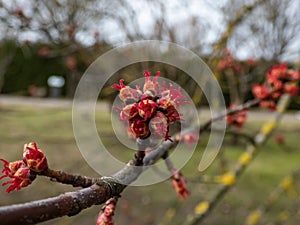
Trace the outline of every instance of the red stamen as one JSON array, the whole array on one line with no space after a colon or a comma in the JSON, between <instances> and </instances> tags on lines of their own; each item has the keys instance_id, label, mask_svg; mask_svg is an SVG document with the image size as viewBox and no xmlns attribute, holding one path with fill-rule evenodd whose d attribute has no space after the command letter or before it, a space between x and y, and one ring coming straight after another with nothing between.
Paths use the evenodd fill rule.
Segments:
<instances>
[{"instance_id":1,"label":"red stamen","mask_svg":"<svg viewBox=\"0 0 300 225\"><path fill-rule=\"evenodd\" d=\"M125 86L123 82L125 81L122 79L119 81L119 86L118 84L114 84L110 87L115 88L118 90L122 90L120 89L125 88Z\"/></svg>"}]
</instances>

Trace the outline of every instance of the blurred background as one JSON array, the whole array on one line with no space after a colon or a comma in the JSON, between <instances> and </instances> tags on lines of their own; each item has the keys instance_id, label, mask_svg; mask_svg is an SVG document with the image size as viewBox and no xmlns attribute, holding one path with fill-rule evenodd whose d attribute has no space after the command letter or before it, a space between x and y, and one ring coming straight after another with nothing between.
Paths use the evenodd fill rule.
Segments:
<instances>
[{"instance_id":1,"label":"blurred background","mask_svg":"<svg viewBox=\"0 0 300 225\"><path fill-rule=\"evenodd\" d=\"M195 52L207 63L220 83L227 104L244 102L252 98L251 89L252 84L263 82L265 73L273 64L285 62L292 68L297 69L300 65L300 0L221 0L217 1L201 0L182 1L178 0L113 0L109 1L101 0L0 0L0 157L12 161L21 158L23 144L34 140L46 154L52 168L90 176L99 176L86 163L77 148L72 129L72 100L78 83L84 72L92 62L102 54L115 47L132 41L153 39L175 42ZM283 125L268 143L266 149L248 169L244 177L204 224L241 224L250 211L256 208L286 174L298 167L300 154L296 150L298 145L300 121L296 119L295 112L300 109L300 97L292 99L289 113L284 119ZM118 207L116 218L117 224L159 224L168 219L168 208L181 208L174 217L179 219L188 214L198 201L213 195L214 185L196 182L189 182L192 192L190 200L184 203L178 200L175 192L171 192L171 183L163 183L148 187L135 187L126 189ZM121 77L128 83L142 76L143 69L149 69L153 74L160 69L163 75L184 87L196 105L206 105L200 88L183 72L173 67L150 62L133 64L119 71L101 92L101 98L110 102L115 98L116 91L109 87ZM0 187L0 205L18 203L56 195L75 188L49 182L46 178L39 178L29 187L17 192L5 194L6 187ZM105 145L117 151L122 147L115 143L109 123L110 119L109 107L105 105L97 110L97 125L106 131ZM96 206L75 217L56 219L44 224L94 224L101 206ZM230 136L225 139L223 156L230 167L244 149L245 142L234 140ZM248 133L255 134L260 126L270 115L264 111L249 118L250 123L242 129ZM189 177L194 176L204 146L208 137L202 135L199 150L183 171ZM265 221L276 218L283 208L291 207L290 198L281 199L277 208L265 217ZM219 174L223 167L213 166L208 173ZM299 217L293 217L291 224L300 223ZM299 200L294 209L300 208ZM225 163L221 158L220 164Z\"/></svg>"},{"instance_id":2,"label":"blurred background","mask_svg":"<svg viewBox=\"0 0 300 225\"><path fill-rule=\"evenodd\" d=\"M300 4L298 0L225 0L214 2L203 0L192 0L187 3L179 0L157 1L140 0L136 1L119 0L105 1L88 0L84 1L53 0L49 1L26 0L16 0L12 1L0 1L0 93L43 97L48 96L53 97L64 96L72 99L79 80L86 69L97 57L116 46L133 41L153 39L175 42L191 50L200 56L211 68L221 83L225 94L228 94L228 81L223 82L225 78L230 76L224 72L224 66L221 61L229 55L237 64L236 68L240 76L231 78L231 84L249 84L261 81L265 72L272 64L280 62L287 62L293 67L299 67L300 49ZM134 80L135 74L140 73L142 69L132 66L126 77L128 81ZM180 74L176 76L175 72L167 69L165 75L175 81ZM112 94L111 88L102 94L106 97ZM249 90L243 85L245 92L241 98L246 98ZM195 91L196 87L191 89Z\"/></svg>"}]
</instances>

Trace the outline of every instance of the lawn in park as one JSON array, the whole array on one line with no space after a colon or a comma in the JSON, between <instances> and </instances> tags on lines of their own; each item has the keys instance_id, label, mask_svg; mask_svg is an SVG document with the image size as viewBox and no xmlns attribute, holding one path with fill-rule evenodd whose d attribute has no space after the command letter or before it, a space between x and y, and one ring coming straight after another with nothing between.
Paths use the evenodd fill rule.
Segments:
<instances>
[{"instance_id":1,"label":"lawn in park","mask_svg":"<svg viewBox=\"0 0 300 225\"><path fill-rule=\"evenodd\" d=\"M77 147L72 128L72 114L71 109L41 107L37 105L19 106L5 106L0 104L0 157L12 161L21 159L23 144L33 141L37 142L39 147L46 153L50 167L54 169L59 169L74 173L78 173L89 176L99 176L84 160ZM253 210L260 206L285 175L299 168L300 153L299 148L300 120L283 120L274 135L283 134L286 143L279 145L274 137L270 138L266 144L238 181L236 185L220 202L203 224L243 224L246 216ZM178 207L179 211L175 215L178 222L194 210L196 203L210 198L218 188L216 184L207 184L195 181L195 177L200 175L197 168L207 137L203 135L194 155L183 169L183 174L187 177L189 189L193 192L186 201L179 200L170 181L143 187L128 187L123 193L117 208L115 218L116 224L159 224L167 219L166 214L169 208ZM0 187L0 206L54 196L64 192L79 189L68 186L51 182L46 177L38 177L32 185L17 192L5 193L6 187ZM110 124L110 113L100 108L96 113L97 127L105 132L103 141L107 147L112 149L113 154L120 158L129 159L129 155L134 153L125 150L116 142ZM284 217L280 212L285 209L300 210L299 197L284 193L269 212L263 215L262 224L274 220L279 216ZM73 217L66 217L55 219L43 224L94 224L101 206L94 206ZM237 141L231 136L227 136L224 143L223 154L229 168L234 165L238 157L244 150L245 141ZM264 121L257 118L251 120L242 131L254 135ZM221 173L220 161L218 158L210 169L204 172L205 175L216 175ZM300 215L293 215L289 221L283 224L300 224ZM295 187L300 193L300 182L295 182Z\"/></svg>"}]
</instances>

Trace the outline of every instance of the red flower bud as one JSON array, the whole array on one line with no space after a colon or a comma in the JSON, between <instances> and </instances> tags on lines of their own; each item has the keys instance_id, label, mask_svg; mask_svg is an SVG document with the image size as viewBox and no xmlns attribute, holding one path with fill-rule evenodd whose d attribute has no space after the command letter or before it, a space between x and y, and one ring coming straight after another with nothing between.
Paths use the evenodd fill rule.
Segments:
<instances>
[{"instance_id":1,"label":"red flower bud","mask_svg":"<svg viewBox=\"0 0 300 225\"><path fill-rule=\"evenodd\" d=\"M136 104L129 104L131 105L126 105L123 109L115 107L115 109L117 109L121 111L120 114L120 120L123 121L127 121L132 119L138 115L138 109Z\"/></svg>"},{"instance_id":2,"label":"red flower bud","mask_svg":"<svg viewBox=\"0 0 300 225\"><path fill-rule=\"evenodd\" d=\"M160 112L157 112L153 118L150 121L149 125L151 133L153 136L153 137L158 139L165 138L165 140L168 140L170 138L168 134L169 131L167 118L166 118L164 114Z\"/></svg>"},{"instance_id":3,"label":"red flower bud","mask_svg":"<svg viewBox=\"0 0 300 225\"><path fill-rule=\"evenodd\" d=\"M291 70L290 70L287 68L287 64L282 64L280 65L274 65L267 73L267 81L270 85L276 89L280 89L284 87L283 86L289 82L298 81L300 78L299 71Z\"/></svg>"},{"instance_id":4,"label":"red flower bud","mask_svg":"<svg viewBox=\"0 0 300 225\"><path fill-rule=\"evenodd\" d=\"M122 79L121 78L119 86L118 84L113 84L112 87L115 88L120 91L119 96L120 100L121 100L125 103L129 102L132 103L138 101L139 98L142 93L141 92L138 88L136 89L134 89L128 86L125 86L123 82L125 81Z\"/></svg>"},{"instance_id":5,"label":"red flower bud","mask_svg":"<svg viewBox=\"0 0 300 225\"><path fill-rule=\"evenodd\" d=\"M186 181L183 176L180 172L176 170L176 171L173 172L172 180L173 186L178 194L179 198L183 199L187 199L186 198L190 193L186 186Z\"/></svg>"},{"instance_id":6,"label":"red flower bud","mask_svg":"<svg viewBox=\"0 0 300 225\"><path fill-rule=\"evenodd\" d=\"M300 79L300 71L298 70L299 71L293 70L288 70L287 73L290 81L299 81Z\"/></svg>"},{"instance_id":7,"label":"red flower bud","mask_svg":"<svg viewBox=\"0 0 300 225\"><path fill-rule=\"evenodd\" d=\"M171 100L168 98L163 98L158 100L159 104L159 108L164 111L166 116L168 120L168 123L171 124L176 121L180 120L180 118L181 114L179 114L175 107L175 103Z\"/></svg>"},{"instance_id":8,"label":"red flower bud","mask_svg":"<svg viewBox=\"0 0 300 225\"><path fill-rule=\"evenodd\" d=\"M160 76L160 72L158 71L152 81L150 77L150 72L146 70L144 70L144 75L146 79L143 89L143 92L148 94L149 95L154 96L158 94L159 92L159 86L157 81L159 76Z\"/></svg>"},{"instance_id":9,"label":"red flower bud","mask_svg":"<svg viewBox=\"0 0 300 225\"><path fill-rule=\"evenodd\" d=\"M130 128L132 132L135 136L136 138L140 138L143 139L149 136L150 132L149 128L146 122L137 118L130 122Z\"/></svg>"},{"instance_id":10,"label":"red flower bud","mask_svg":"<svg viewBox=\"0 0 300 225\"><path fill-rule=\"evenodd\" d=\"M37 148L37 146L35 142L30 142L32 143L26 144L24 145L23 154L23 159L29 168L31 170L38 173L48 168L47 160L45 155L41 150Z\"/></svg>"},{"instance_id":11,"label":"red flower bud","mask_svg":"<svg viewBox=\"0 0 300 225\"><path fill-rule=\"evenodd\" d=\"M2 184L2 186L4 186L10 184L10 185L5 192L9 193L16 189L17 191L21 189L23 187L25 187L32 183L32 182L36 177L36 175L32 174L30 170L22 160L13 162L8 162L4 159L0 159L0 160L4 162L4 170L3 168L2 172L4 175L0 177L0 179L2 179L6 177L11 178L13 179Z\"/></svg>"},{"instance_id":12,"label":"red flower bud","mask_svg":"<svg viewBox=\"0 0 300 225\"><path fill-rule=\"evenodd\" d=\"M267 73L267 80L270 84L271 83L275 80L280 79L282 79L286 77L287 69L287 65L288 64L284 63L279 65L274 65Z\"/></svg>"},{"instance_id":13,"label":"red flower bud","mask_svg":"<svg viewBox=\"0 0 300 225\"><path fill-rule=\"evenodd\" d=\"M255 84L254 86L253 84L252 91L254 96L259 99L263 99L269 96L270 92L269 94L268 88L266 84L261 85Z\"/></svg>"},{"instance_id":14,"label":"red flower bud","mask_svg":"<svg viewBox=\"0 0 300 225\"><path fill-rule=\"evenodd\" d=\"M196 132L190 132L182 135L180 134L176 136L176 140L178 141L183 140L185 144L186 144L188 148L191 148L193 144L199 142L198 135L199 133L195 131Z\"/></svg>"},{"instance_id":15,"label":"red flower bud","mask_svg":"<svg viewBox=\"0 0 300 225\"><path fill-rule=\"evenodd\" d=\"M13 176L20 167L25 167L26 165L23 160L21 160L13 162L9 162L3 159L0 159L3 163L4 161L4 169L1 171L6 175L1 176L0 179L2 179L4 177L9 177Z\"/></svg>"},{"instance_id":16,"label":"red flower bud","mask_svg":"<svg viewBox=\"0 0 300 225\"><path fill-rule=\"evenodd\" d=\"M246 110L242 110L240 111L239 111L233 114L229 115L226 116L227 122L228 125L232 125L237 127L238 128L242 128L242 127L244 124L246 120L247 116L247 112ZM229 108L232 109L233 109L237 106L235 104L231 104Z\"/></svg>"},{"instance_id":17,"label":"red flower bud","mask_svg":"<svg viewBox=\"0 0 300 225\"><path fill-rule=\"evenodd\" d=\"M260 102L260 106L264 108L268 108L272 110L276 110L277 106L276 108L276 103L272 100L264 100Z\"/></svg>"},{"instance_id":18,"label":"red flower bud","mask_svg":"<svg viewBox=\"0 0 300 225\"><path fill-rule=\"evenodd\" d=\"M115 206L117 202L117 199L115 198L111 198L106 202L104 207L103 207L99 213L97 220L96 225L114 225L113 217L115 209Z\"/></svg>"},{"instance_id":19,"label":"red flower bud","mask_svg":"<svg viewBox=\"0 0 300 225\"><path fill-rule=\"evenodd\" d=\"M157 106L157 103L149 99L143 98L145 99L141 99L137 106L139 114L145 121L147 120L155 114Z\"/></svg>"},{"instance_id":20,"label":"red flower bud","mask_svg":"<svg viewBox=\"0 0 300 225\"><path fill-rule=\"evenodd\" d=\"M295 84L291 83L286 83L284 86L284 93L287 93L292 95L297 96L299 91L299 87Z\"/></svg>"}]
</instances>

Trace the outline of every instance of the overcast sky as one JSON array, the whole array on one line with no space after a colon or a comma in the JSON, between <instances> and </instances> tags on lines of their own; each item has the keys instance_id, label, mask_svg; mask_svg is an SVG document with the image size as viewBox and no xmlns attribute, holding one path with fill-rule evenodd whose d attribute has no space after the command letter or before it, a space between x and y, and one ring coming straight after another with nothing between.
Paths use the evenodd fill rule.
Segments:
<instances>
[{"instance_id":1,"label":"overcast sky","mask_svg":"<svg viewBox=\"0 0 300 225\"><path fill-rule=\"evenodd\" d=\"M230 0L220 0L216 1L202 0L192 0L185 2L178 0L165 0L166 9L163 15L168 25L173 27L176 34L178 43L190 49L195 49L200 45L203 53L212 51L211 44L215 42L226 29L226 20L228 16L219 12L220 7L225 5ZM100 23L96 21L90 24L89 30L80 32L76 34L76 38L86 45L91 45L94 41L92 33L98 31L105 40L115 45L118 45L127 42L125 33L116 22L111 19L106 19ZM141 32L147 37L152 33L155 26L155 18L161 17L161 11L153 9L156 2L152 1L128 0L128 2L136 11L137 20L136 21ZM255 58L259 57L258 52L252 49L258 48L254 37L244 43L239 43L238 47L229 42L229 47L235 49L239 48L239 51L235 51L235 56L241 59L245 59L251 57ZM12 8L15 7L16 2L25 12L29 10L29 15L32 7L33 1L25 0L20 0L10 1L0 0L4 4ZM300 30L299 32L299 38L294 41L289 50L291 54L286 55L286 59L293 61L300 57ZM36 35L35 31L28 31L17 35L19 40L37 40L42 41L41 36ZM291 10L298 10L300 14L300 0L288 0L293 3ZM201 21L202 27L192 27L191 22L191 18L196 18ZM251 35L251 31L241 28L237 31L247 36L247 34ZM243 3L252 2L255 0L244 0L236 3ZM6 34L0 27L0 36L4 37ZM194 35L198 35L198 39L187 41ZM6 12L0 8L0 15ZM111 6L115 5L114 0L111 0ZM133 25L127 29L134 29ZM234 5L233 8L238 6ZM60 0L63 2L66 0Z\"/></svg>"}]
</instances>

